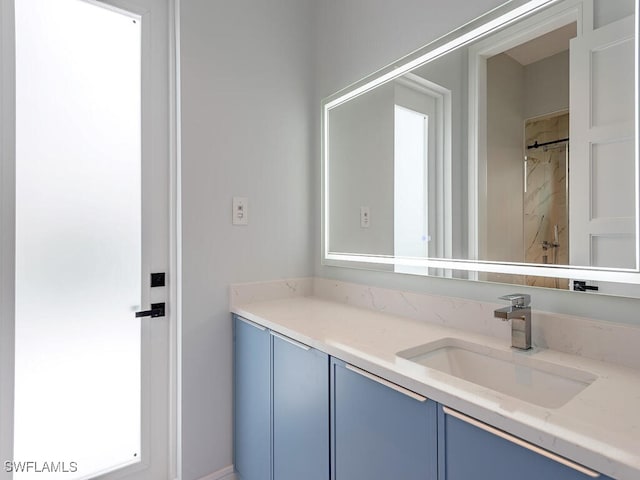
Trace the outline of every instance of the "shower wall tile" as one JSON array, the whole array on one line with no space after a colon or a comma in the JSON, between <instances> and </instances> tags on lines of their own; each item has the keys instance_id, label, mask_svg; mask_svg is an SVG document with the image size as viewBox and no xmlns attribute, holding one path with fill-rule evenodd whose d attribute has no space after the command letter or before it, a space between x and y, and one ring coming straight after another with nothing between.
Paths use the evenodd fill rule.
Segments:
<instances>
[{"instance_id":1,"label":"shower wall tile","mask_svg":"<svg viewBox=\"0 0 640 480\"><path fill-rule=\"evenodd\" d=\"M530 263L568 264L568 241L567 190L567 159L565 143L555 146L527 149L527 181L524 196L524 218L525 262ZM526 145L533 145L536 141L540 144L568 137L569 121L568 113L557 116L527 121L525 127ZM527 285L563 288L568 288L568 281L561 279L538 277L527 277ZM555 230L557 224L557 243ZM546 249L543 242L547 242Z\"/></svg>"}]
</instances>

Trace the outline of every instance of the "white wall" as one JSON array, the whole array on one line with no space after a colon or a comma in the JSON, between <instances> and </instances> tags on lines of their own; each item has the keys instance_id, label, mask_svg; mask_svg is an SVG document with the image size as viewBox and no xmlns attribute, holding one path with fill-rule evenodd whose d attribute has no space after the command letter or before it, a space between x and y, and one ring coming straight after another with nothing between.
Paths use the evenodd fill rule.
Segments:
<instances>
[{"instance_id":1,"label":"white wall","mask_svg":"<svg viewBox=\"0 0 640 480\"><path fill-rule=\"evenodd\" d=\"M564 110L569 108L569 50L557 54L526 66L524 70L524 86L525 90L524 117L526 119Z\"/></svg>"},{"instance_id":2,"label":"white wall","mask_svg":"<svg viewBox=\"0 0 640 480\"><path fill-rule=\"evenodd\" d=\"M473 2L458 0L443 2L432 0L400 0L393 2L382 0L326 0L315 4L317 23L317 40L315 105L319 105L321 99L372 73L476 16L480 13L501 4L501 0L481 0ZM543 310L574 314L616 322L638 323L637 314L640 308L640 300L624 298L606 297L589 294L497 284L451 280L359 270L351 268L321 266L320 255L315 253L315 273L319 276L392 288L399 288L496 302L498 296L520 290L530 293L533 299L533 307ZM316 209L317 215L315 240L318 245L320 240L319 201L319 190L316 186ZM314 172L318 185L320 177L319 143L316 144ZM318 121L315 130L315 140L319 142L320 129ZM319 246L313 251L319 252Z\"/></svg>"},{"instance_id":3,"label":"white wall","mask_svg":"<svg viewBox=\"0 0 640 480\"><path fill-rule=\"evenodd\" d=\"M228 284L236 282L312 275L312 259L317 256L311 237L315 214L310 193L313 183L310 160L312 117L319 116L319 104L311 105L312 79L310 0L240 0L217 2L206 0L181 0L183 218L183 389L183 480L197 479L230 465L232 461L232 333L228 302ZM231 204L233 195L249 196L249 226L233 227L231 223Z\"/></svg>"},{"instance_id":4,"label":"white wall","mask_svg":"<svg viewBox=\"0 0 640 480\"><path fill-rule=\"evenodd\" d=\"M381 86L331 110L329 124L331 168L329 178L329 213L332 219L329 242L329 249L336 252L393 255L394 249L394 87L392 83ZM370 208L370 227L361 228L360 209L363 205Z\"/></svg>"},{"instance_id":5,"label":"white wall","mask_svg":"<svg viewBox=\"0 0 640 480\"><path fill-rule=\"evenodd\" d=\"M480 245L480 251L487 255L481 258L488 260L519 262L524 262L523 231L523 169L524 165L523 150L525 87L525 68L506 54L500 54L488 59L487 64L487 185L486 216L488 225L485 245Z\"/></svg>"},{"instance_id":6,"label":"white wall","mask_svg":"<svg viewBox=\"0 0 640 480\"><path fill-rule=\"evenodd\" d=\"M468 247L467 182L468 172L466 159L468 150L467 142L468 122L467 110L468 74L468 54L466 48L461 48L447 54L415 70L416 74L451 91L451 135L452 139L451 154L452 209L455 214L451 220L452 228L452 258L468 258Z\"/></svg>"}]
</instances>

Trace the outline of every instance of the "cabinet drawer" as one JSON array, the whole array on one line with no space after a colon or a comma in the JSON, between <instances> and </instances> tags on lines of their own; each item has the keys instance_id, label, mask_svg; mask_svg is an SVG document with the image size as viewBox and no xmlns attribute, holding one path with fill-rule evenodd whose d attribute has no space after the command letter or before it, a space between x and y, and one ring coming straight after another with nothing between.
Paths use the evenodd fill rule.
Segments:
<instances>
[{"instance_id":1,"label":"cabinet drawer","mask_svg":"<svg viewBox=\"0 0 640 480\"><path fill-rule=\"evenodd\" d=\"M588 480L595 478L602 480L610 480L609 478L555 454L456 411L441 406L438 413L439 457L439 480L465 480L474 479L511 480L515 478L519 480Z\"/></svg>"},{"instance_id":2,"label":"cabinet drawer","mask_svg":"<svg viewBox=\"0 0 640 480\"><path fill-rule=\"evenodd\" d=\"M275 480L329 480L329 362L327 354L300 344L272 332L273 340L273 465Z\"/></svg>"},{"instance_id":3,"label":"cabinet drawer","mask_svg":"<svg viewBox=\"0 0 640 480\"><path fill-rule=\"evenodd\" d=\"M329 356L325 354L240 317L234 315L234 458L235 468L240 480L329 480Z\"/></svg>"},{"instance_id":4,"label":"cabinet drawer","mask_svg":"<svg viewBox=\"0 0 640 480\"><path fill-rule=\"evenodd\" d=\"M271 478L271 385L270 360L271 352L269 332L263 327L251 323L234 315L234 464L242 480L267 480Z\"/></svg>"},{"instance_id":5,"label":"cabinet drawer","mask_svg":"<svg viewBox=\"0 0 640 480\"><path fill-rule=\"evenodd\" d=\"M332 437L332 480L386 480L396 478L406 480L435 480L437 472L436 456L437 446L436 403L333 358L331 359Z\"/></svg>"}]
</instances>

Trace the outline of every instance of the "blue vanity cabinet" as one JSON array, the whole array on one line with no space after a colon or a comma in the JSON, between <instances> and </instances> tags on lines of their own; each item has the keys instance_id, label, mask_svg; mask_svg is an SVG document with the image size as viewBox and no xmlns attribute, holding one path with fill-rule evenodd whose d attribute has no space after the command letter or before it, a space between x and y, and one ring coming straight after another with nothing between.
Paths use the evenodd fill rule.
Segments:
<instances>
[{"instance_id":1,"label":"blue vanity cabinet","mask_svg":"<svg viewBox=\"0 0 640 480\"><path fill-rule=\"evenodd\" d=\"M604 480L612 480L607 477L538 447L486 424L446 407L440 406L438 411L439 463L439 471L438 480L459 480L480 479L503 480L587 480L593 478Z\"/></svg>"},{"instance_id":2,"label":"blue vanity cabinet","mask_svg":"<svg viewBox=\"0 0 640 480\"><path fill-rule=\"evenodd\" d=\"M275 333L271 331L273 344L273 480L329 480L329 362L328 355Z\"/></svg>"},{"instance_id":3,"label":"blue vanity cabinet","mask_svg":"<svg viewBox=\"0 0 640 480\"><path fill-rule=\"evenodd\" d=\"M234 464L240 480L329 480L329 359L328 355L234 315Z\"/></svg>"},{"instance_id":4,"label":"blue vanity cabinet","mask_svg":"<svg viewBox=\"0 0 640 480\"><path fill-rule=\"evenodd\" d=\"M267 329L234 315L234 460L235 468L242 480L269 480L271 476L271 337Z\"/></svg>"},{"instance_id":5,"label":"blue vanity cabinet","mask_svg":"<svg viewBox=\"0 0 640 480\"><path fill-rule=\"evenodd\" d=\"M331 420L332 480L387 480L392 479L415 480L435 480L437 476L437 404L412 392L336 359L331 358Z\"/></svg>"},{"instance_id":6,"label":"blue vanity cabinet","mask_svg":"<svg viewBox=\"0 0 640 480\"><path fill-rule=\"evenodd\" d=\"M566 480L611 479L466 415L446 407L377 376L234 315L234 461L239 480L468 480L472 479L511 480Z\"/></svg>"}]
</instances>

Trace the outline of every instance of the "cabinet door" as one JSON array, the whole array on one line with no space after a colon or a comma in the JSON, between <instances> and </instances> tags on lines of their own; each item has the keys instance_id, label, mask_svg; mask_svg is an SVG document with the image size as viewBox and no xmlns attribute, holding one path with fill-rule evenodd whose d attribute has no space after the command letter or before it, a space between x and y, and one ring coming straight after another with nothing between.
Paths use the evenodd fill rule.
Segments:
<instances>
[{"instance_id":1,"label":"cabinet door","mask_svg":"<svg viewBox=\"0 0 640 480\"><path fill-rule=\"evenodd\" d=\"M263 327L251 323L234 315L234 464L241 480L267 480L271 478L271 351L269 332Z\"/></svg>"},{"instance_id":2,"label":"cabinet door","mask_svg":"<svg viewBox=\"0 0 640 480\"><path fill-rule=\"evenodd\" d=\"M329 480L329 369L328 356L324 353L272 332L273 340L273 462L274 480Z\"/></svg>"},{"instance_id":3,"label":"cabinet door","mask_svg":"<svg viewBox=\"0 0 640 480\"><path fill-rule=\"evenodd\" d=\"M541 480L587 480L594 477L604 480L608 478L577 464L460 413L440 406L438 422L439 452L439 480L467 480L472 478L498 480Z\"/></svg>"},{"instance_id":4,"label":"cabinet door","mask_svg":"<svg viewBox=\"0 0 640 480\"><path fill-rule=\"evenodd\" d=\"M392 479L415 480L434 480L437 475L437 410L434 402L338 360L331 359L332 405L332 480L387 480Z\"/></svg>"}]
</instances>

